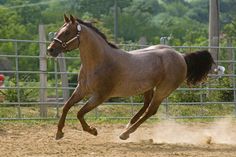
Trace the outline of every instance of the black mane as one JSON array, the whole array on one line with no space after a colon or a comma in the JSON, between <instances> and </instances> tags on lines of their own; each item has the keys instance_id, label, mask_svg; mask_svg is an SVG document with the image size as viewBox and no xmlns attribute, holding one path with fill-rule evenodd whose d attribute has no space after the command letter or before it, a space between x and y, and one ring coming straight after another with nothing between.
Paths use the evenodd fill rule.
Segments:
<instances>
[{"instance_id":1,"label":"black mane","mask_svg":"<svg viewBox=\"0 0 236 157\"><path fill-rule=\"evenodd\" d=\"M104 33L101 32L95 27L90 23L89 22L85 22L79 19L77 19L78 22L92 29L93 30L103 38L107 43L109 45L113 48L118 49L118 47L114 44L108 41L107 38Z\"/></svg>"}]
</instances>

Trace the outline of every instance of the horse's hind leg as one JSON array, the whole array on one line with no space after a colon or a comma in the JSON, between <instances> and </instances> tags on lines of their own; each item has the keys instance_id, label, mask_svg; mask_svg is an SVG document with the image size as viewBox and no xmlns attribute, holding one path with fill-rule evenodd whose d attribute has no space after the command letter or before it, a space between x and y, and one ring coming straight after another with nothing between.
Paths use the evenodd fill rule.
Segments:
<instances>
[{"instance_id":1,"label":"horse's hind leg","mask_svg":"<svg viewBox=\"0 0 236 157\"><path fill-rule=\"evenodd\" d=\"M156 113L162 101L162 99L160 100L158 100L153 97L153 98L150 104L144 114L132 125L125 131L120 135L120 139L125 140L128 138L129 138L129 134L133 133L143 122Z\"/></svg>"},{"instance_id":2,"label":"horse's hind leg","mask_svg":"<svg viewBox=\"0 0 236 157\"><path fill-rule=\"evenodd\" d=\"M132 117L129 123L128 123L126 127L127 129L133 124L141 117L148 107L151 101L153 96L153 91L154 93L153 89L150 90L144 93L144 104L142 108Z\"/></svg>"},{"instance_id":3,"label":"horse's hind leg","mask_svg":"<svg viewBox=\"0 0 236 157\"><path fill-rule=\"evenodd\" d=\"M104 101L105 101L105 98L104 97L96 96L92 96L84 106L79 110L77 114L77 118L78 118L82 126L83 130L89 132L91 134L96 136L98 134L96 128L92 127L88 125L84 118L84 115L90 111L95 108L99 105Z\"/></svg>"},{"instance_id":4,"label":"horse's hind leg","mask_svg":"<svg viewBox=\"0 0 236 157\"><path fill-rule=\"evenodd\" d=\"M62 114L58 123L58 128L56 136L56 139L59 139L63 137L64 133L63 134L62 130L65 124L65 120L68 112L71 107L76 103L83 99L84 98L84 94L82 94L82 92L79 88L79 84L74 91L72 95L64 105L63 109Z\"/></svg>"}]
</instances>

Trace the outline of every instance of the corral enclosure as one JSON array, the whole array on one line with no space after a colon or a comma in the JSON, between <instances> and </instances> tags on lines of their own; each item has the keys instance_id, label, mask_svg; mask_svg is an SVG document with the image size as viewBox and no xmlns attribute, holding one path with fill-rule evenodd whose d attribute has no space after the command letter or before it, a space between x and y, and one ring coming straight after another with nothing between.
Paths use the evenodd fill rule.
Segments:
<instances>
[{"instance_id":1,"label":"corral enclosure","mask_svg":"<svg viewBox=\"0 0 236 157\"><path fill-rule=\"evenodd\" d=\"M5 75L4 86L0 86L0 157L55 157L62 156L101 157L119 157L123 156L132 157L173 157L236 157L236 66L236 49L235 45L236 25L235 11L236 3L232 0L193 0L84 0L27 0L23 1L15 0L5 0L0 2L0 13L1 17L0 32L0 51L0 73ZM63 22L63 13L70 14L82 19L91 21L101 32L105 33L109 41L113 40L120 43L119 47L127 51L142 48L159 43L171 45L175 49L183 53L189 53L202 49L210 49L213 55L217 66L225 67L225 72L211 73L206 81L200 85L189 87L184 83L163 102L159 110L155 116L143 124L125 141L119 140L119 135L125 128L126 122L143 106L143 99L140 95L127 98L114 98L110 99L91 112L86 115L88 122L98 130L98 136L93 136L83 131L81 126L76 119L77 112L87 99L77 104L70 110L64 131L65 135L62 140L55 140L58 118L61 113L62 106L77 84L77 75L81 64L78 50L61 55L57 58L52 58L46 55L46 48L49 43L45 34L58 29ZM208 25L212 25L211 30L220 31L208 38ZM215 45L219 42L220 47L207 47L208 43ZM216 6L212 7L213 2ZM47 33L43 32L45 28Z\"/></svg>"},{"instance_id":2,"label":"corral enclosure","mask_svg":"<svg viewBox=\"0 0 236 157\"><path fill-rule=\"evenodd\" d=\"M234 1L223 0L221 1L206 1L202 0L196 1L188 1L184 0L176 1L152 0L148 1L144 0L133 1L127 0L116 0L112 1L104 0L87 0L73 1L75 0L45 1L41 0L37 2L32 0L17 2L7 0L0 3L1 7L0 9L4 25L1 25L1 37L6 39L0 39L0 74L4 74L6 78L0 94L0 119L56 119L60 114L59 110L75 87L80 65L79 51L74 51L61 56L55 59L50 58L46 55L47 39L45 35L51 31L55 31L60 27L63 22L63 13L72 14L76 17L90 21L102 32L106 35L108 40L120 43L119 47L127 51L147 47L147 43L151 45L157 43L168 44L177 50L183 53L189 53L201 49L210 49L218 66L222 66L226 69L224 74L217 74L211 73L208 80L200 85L189 88L184 84L169 96L162 104L160 109L155 117L163 119L175 118L233 117L236 115L235 66L235 17L235 5ZM136 113L138 109L142 106L142 96L136 96L129 98L114 98L110 99L87 116L94 118L129 118ZM71 110L69 117L74 119L77 109L84 103L82 102ZM196 45L194 46L173 46L175 45ZM14 39L29 39L27 40L12 40ZM214 47L205 46L208 44ZM219 24L221 28L216 27ZM208 31L210 36L208 40ZM215 31L219 33L211 33ZM219 47L213 46L222 45Z\"/></svg>"},{"instance_id":3,"label":"corral enclosure","mask_svg":"<svg viewBox=\"0 0 236 157\"><path fill-rule=\"evenodd\" d=\"M0 57L7 62L8 68L1 69L0 73L6 75L5 86L1 88L1 94L4 99L0 104L0 119L56 119L60 114L60 108L66 100L77 84L77 75L79 71L80 64L79 51L74 51L61 56L55 59L45 55L46 50L42 50L40 47L46 48L46 42L25 40L11 40L1 39L0 41L3 47L12 47L12 50L8 52L1 52ZM169 96L162 104L160 109L155 117L163 119L174 118L195 118L234 117L236 113L236 92L235 69L236 65L235 60L235 47L219 47L217 66L222 66L226 69L224 74L216 73L210 74L208 80L198 86L188 87L185 83ZM142 96L135 96L128 98L114 98L110 99L92 112L88 114L88 117L95 118L109 118L118 119L129 118L137 112L142 105ZM189 53L201 49L208 49L208 47L192 46L172 46L182 53ZM148 46L146 45L119 45L119 47L128 51ZM79 106L75 106L70 112L69 117L73 119L76 117L76 113L83 102L79 102ZM29 51L36 48L38 56L29 55ZM40 51L44 51L44 55L40 55ZM29 66L25 66L28 62L36 64L29 64ZM46 68L42 70L42 66Z\"/></svg>"}]
</instances>

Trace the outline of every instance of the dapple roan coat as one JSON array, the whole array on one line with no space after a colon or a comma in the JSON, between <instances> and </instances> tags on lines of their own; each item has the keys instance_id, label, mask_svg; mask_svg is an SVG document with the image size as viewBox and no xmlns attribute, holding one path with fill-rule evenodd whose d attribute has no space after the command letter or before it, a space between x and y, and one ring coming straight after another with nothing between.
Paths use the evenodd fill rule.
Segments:
<instances>
[{"instance_id":1,"label":"dapple roan coat","mask_svg":"<svg viewBox=\"0 0 236 157\"><path fill-rule=\"evenodd\" d=\"M206 77L214 62L209 52L205 50L185 55L179 53L169 46L161 45L157 45L142 49L129 52L125 52L114 45L108 42L104 34L103 34L90 23L77 19L75 19L71 14L69 19L65 14L64 17L64 24L57 33L54 39L48 47L48 53L55 58L60 53L65 52L79 48L81 63L80 71L78 79L78 84L69 100L64 105L62 113L58 125L56 139L60 139L64 135L62 131L65 123L66 116L70 108L81 100L86 96L89 96L89 99L83 107L78 112L77 116L82 126L83 130L97 136L97 132L96 128L89 126L84 119L84 115L101 104L110 97L126 97L139 94L144 94L144 105L136 115L132 118L124 131L119 137L124 140L128 138L130 134L136 130L143 122L156 113L162 101L174 91L186 79L188 84L195 84L201 81Z\"/></svg>"}]
</instances>

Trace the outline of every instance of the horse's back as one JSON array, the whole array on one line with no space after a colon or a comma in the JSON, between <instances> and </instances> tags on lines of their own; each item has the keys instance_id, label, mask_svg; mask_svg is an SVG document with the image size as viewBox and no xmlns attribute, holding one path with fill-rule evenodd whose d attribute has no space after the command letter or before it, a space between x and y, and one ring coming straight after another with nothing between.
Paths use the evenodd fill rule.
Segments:
<instances>
[{"instance_id":1,"label":"horse's back","mask_svg":"<svg viewBox=\"0 0 236 157\"><path fill-rule=\"evenodd\" d=\"M173 84L170 82L179 82L184 80L185 74L186 68L185 62L181 54L180 54L170 47L163 45L156 45L147 48L129 52L129 55L123 58L119 59L119 74L117 80L117 86L115 87L112 95L119 96L128 96L137 94L142 93L148 90L157 86L162 82L169 82L169 84ZM173 83L176 84L178 83Z\"/></svg>"},{"instance_id":2,"label":"horse's back","mask_svg":"<svg viewBox=\"0 0 236 157\"><path fill-rule=\"evenodd\" d=\"M147 60L149 62L154 61L163 62L162 65L158 64L157 66L164 66L162 67L166 69L165 70L171 71L171 69L175 69L178 68L183 69L184 72L186 68L186 64L183 55L171 47L167 45L155 45L142 49L132 51L128 52L134 56L134 58L139 58L143 60ZM160 67L158 68L163 68L161 67Z\"/></svg>"},{"instance_id":3,"label":"horse's back","mask_svg":"<svg viewBox=\"0 0 236 157\"><path fill-rule=\"evenodd\" d=\"M127 52L131 54L145 53L149 53L154 51L155 53L156 50L165 49L170 49L175 50L173 48L167 45L154 45L141 49L134 50Z\"/></svg>"},{"instance_id":4,"label":"horse's back","mask_svg":"<svg viewBox=\"0 0 236 157\"><path fill-rule=\"evenodd\" d=\"M158 64L155 68L161 69L161 73L159 73L155 76L160 78L156 84L155 88L159 89L159 92L156 92L160 95L163 95L164 98L167 95L175 89L185 80L187 71L187 67L183 55L171 47L166 45L156 45L145 48L144 50L141 54L150 54L151 58L153 57L153 59L158 58L158 62L162 64Z\"/></svg>"}]
</instances>

